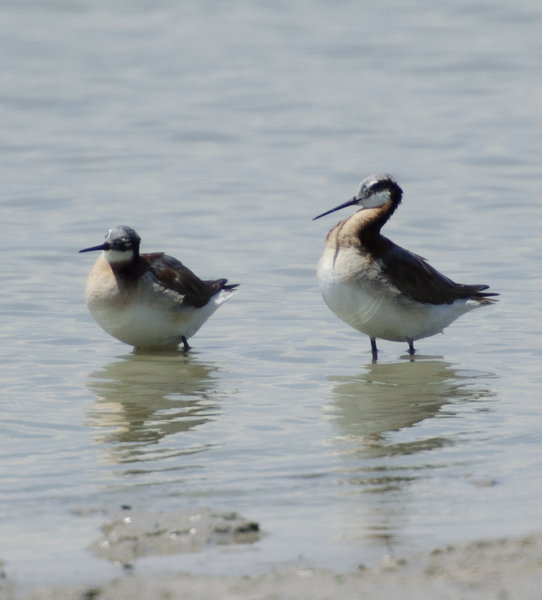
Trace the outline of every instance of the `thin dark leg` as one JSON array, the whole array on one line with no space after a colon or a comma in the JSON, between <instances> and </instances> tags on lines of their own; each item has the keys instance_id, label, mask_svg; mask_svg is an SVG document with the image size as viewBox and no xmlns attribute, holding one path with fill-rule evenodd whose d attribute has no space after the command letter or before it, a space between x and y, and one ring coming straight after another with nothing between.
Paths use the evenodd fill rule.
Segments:
<instances>
[{"instance_id":1,"label":"thin dark leg","mask_svg":"<svg viewBox=\"0 0 542 600\"><path fill-rule=\"evenodd\" d=\"M183 350L186 352L190 350L191 348L189 345L185 336L182 336L181 339L183 343Z\"/></svg>"},{"instance_id":2,"label":"thin dark leg","mask_svg":"<svg viewBox=\"0 0 542 600\"><path fill-rule=\"evenodd\" d=\"M416 351L413 345L413 340L408 340L409 348L409 353L412 357L414 355Z\"/></svg>"},{"instance_id":3,"label":"thin dark leg","mask_svg":"<svg viewBox=\"0 0 542 600\"><path fill-rule=\"evenodd\" d=\"M375 338L371 337L370 340L371 344L372 356L373 361L376 362L378 358L378 352Z\"/></svg>"}]
</instances>

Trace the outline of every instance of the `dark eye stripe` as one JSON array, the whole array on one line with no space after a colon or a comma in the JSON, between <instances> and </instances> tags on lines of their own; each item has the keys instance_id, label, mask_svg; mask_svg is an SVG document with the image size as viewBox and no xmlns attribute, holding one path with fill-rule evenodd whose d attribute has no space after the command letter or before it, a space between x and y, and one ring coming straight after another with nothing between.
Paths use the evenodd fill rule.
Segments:
<instances>
[{"instance_id":1,"label":"dark eye stripe","mask_svg":"<svg viewBox=\"0 0 542 600\"><path fill-rule=\"evenodd\" d=\"M384 181L376 181L369 186L370 191L375 192L380 192L386 190L388 190L390 187L389 183Z\"/></svg>"}]
</instances>

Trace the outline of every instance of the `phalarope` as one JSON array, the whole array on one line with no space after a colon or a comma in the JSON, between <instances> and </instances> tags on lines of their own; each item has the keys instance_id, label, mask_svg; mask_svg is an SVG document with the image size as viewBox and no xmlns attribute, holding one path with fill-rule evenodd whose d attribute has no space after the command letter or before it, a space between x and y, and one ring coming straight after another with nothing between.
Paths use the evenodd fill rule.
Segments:
<instances>
[{"instance_id":1,"label":"phalarope","mask_svg":"<svg viewBox=\"0 0 542 600\"><path fill-rule=\"evenodd\" d=\"M473 309L494 303L495 293L483 292L490 286L457 284L429 265L425 259L395 244L379 232L400 204L403 192L393 177L388 174L374 174L361 181L356 197L318 216L314 220L349 206L361 206L360 210L334 227L326 237L326 248L318 264L317 278L324 301L339 318L370 337L373 360L377 360L378 353L376 339L408 342L410 355L415 353L413 342L439 333L461 315Z\"/></svg>"},{"instance_id":2,"label":"phalarope","mask_svg":"<svg viewBox=\"0 0 542 600\"><path fill-rule=\"evenodd\" d=\"M123 342L138 348L175 348L182 342L185 351L190 349L187 340L195 334L220 305L230 298L238 284L227 285L227 279L203 281L176 259L163 253L139 254L140 236L132 229L125 226L118 226L109 231L103 244L81 250L79 252L103 251L91 270L87 280L85 296L90 312L99 325L108 333Z\"/></svg>"}]
</instances>

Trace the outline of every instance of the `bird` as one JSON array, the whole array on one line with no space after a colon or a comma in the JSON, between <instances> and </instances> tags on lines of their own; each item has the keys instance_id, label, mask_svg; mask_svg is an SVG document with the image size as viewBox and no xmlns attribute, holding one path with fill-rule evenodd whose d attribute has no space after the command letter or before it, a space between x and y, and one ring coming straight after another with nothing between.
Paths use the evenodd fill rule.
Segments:
<instances>
[{"instance_id":1,"label":"bird","mask_svg":"<svg viewBox=\"0 0 542 600\"><path fill-rule=\"evenodd\" d=\"M203 281L178 260L161 252L140 255L140 236L130 227L121 225L109 230L103 244L83 249L79 253L102 251L91 270L86 282L85 299L92 316L105 331L120 341L141 349L176 349L182 342L184 351L190 350L188 339L193 336L216 310L235 293L239 284L227 284L227 279Z\"/></svg>"},{"instance_id":2,"label":"bird","mask_svg":"<svg viewBox=\"0 0 542 600\"><path fill-rule=\"evenodd\" d=\"M317 216L313 220L350 206L359 206L359 210L335 226L327 235L325 250L318 264L317 273L318 284L325 303L342 320L355 329L369 336L373 362L378 361L377 339L408 343L408 351L412 358L415 352L414 342L440 333L457 318L473 309L493 304L498 293L485 292L490 286L458 284L436 270L424 258L401 247L382 235L380 231L401 203L403 192L394 177L386 173L378 173L368 177L361 182L355 196L346 202Z\"/></svg>"}]
</instances>

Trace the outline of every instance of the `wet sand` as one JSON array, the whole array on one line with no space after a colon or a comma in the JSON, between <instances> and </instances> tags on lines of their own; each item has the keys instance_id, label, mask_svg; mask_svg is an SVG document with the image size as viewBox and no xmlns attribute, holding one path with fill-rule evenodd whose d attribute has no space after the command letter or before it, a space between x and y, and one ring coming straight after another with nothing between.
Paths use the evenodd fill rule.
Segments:
<instances>
[{"instance_id":1,"label":"wet sand","mask_svg":"<svg viewBox=\"0 0 542 600\"><path fill-rule=\"evenodd\" d=\"M375 568L361 568L358 572L339 574L325 570L302 567L252 577L198 576L182 573L148 577L124 576L98 587L53 586L37 588L20 596L14 583L4 578L0 588L0 600L249 600L355 600L363 599L424 600L540 600L542 596L542 534L533 534L522 538L472 542L437 549L402 560L387 557Z\"/></svg>"}]
</instances>

